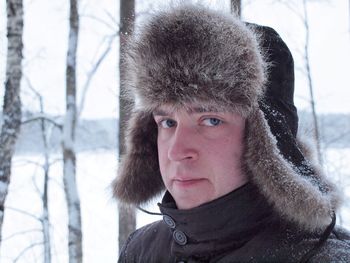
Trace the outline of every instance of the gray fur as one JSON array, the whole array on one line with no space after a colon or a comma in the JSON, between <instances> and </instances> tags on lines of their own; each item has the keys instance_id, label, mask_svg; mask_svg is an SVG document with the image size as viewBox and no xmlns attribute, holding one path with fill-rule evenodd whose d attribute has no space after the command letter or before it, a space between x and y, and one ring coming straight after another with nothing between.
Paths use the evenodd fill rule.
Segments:
<instances>
[{"instance_id":1,"label":"gray fur","mask_svg":"<svg viewBox=\"0 0 350 263\"><path fill-rule=\"evenodd\" d=\"M128 203L140 204L150 199L161 192L164 187L162 179L160 174L158 161L157 140L157 128L152 115L146 112L133 112L129 124L126 137L126 154L121 159L117 177L113 183L113 194L121 201Z\"/></svg>"},{"instance_id":2,"label":"gray fur","mask_svg":"<svg viewBox=\"0 0 350 263\"><path fill-rule=\"evenodd\" d=\"M258 106L258 101L263 95L266 76L266 65L258 46L257 35L235 17L221 14L198 7L184 6L168 12L161 12L143 26L142 31L129 42L126 57L127 69L126 88L137 104L128 125L126 153L121 160L118 175L113 184L114 194L116 198L124 202L138 204L146 202L164 189L159 169L157 147L157 128L152 117L152 110L163 104L170 104L178 106L193 102L200 102L210 106L236 112L247 118L245 169L265 197L283 217L298 224L305 229L312 230L323 228L330 223L332 211L338 206L339 198L335 187L318 172L309 177L303 175L290 163L282 157L276 145L276 140L271 133L263 114ZM322 185L324 192L320 191L318 184Z\"/></svg>"},{"instance_id":3,"label":"gray fur","mask_svg":"<svg viewBox=\"0 0 350 263\"><path fill-rule=\"evenodd\" d=\"M247 125L245 164L247 171L262 193L281 215L285 218L296 223L306 229L311 230L324 229L331 221L332 212L338 207L340 198L335 186L324 177L321 172L314 167L315 174L312 177L299 174L297 169L292 164L282 157L277 147L277 143L275 138L272 134L262 112L258 109L248 118ZM319 189L321 184L327 191L323 194Z\"/></svg>"},{"instance_id":4,"label":"gray fur","mask_svg":"<svg viewBox=\"0 0 350 263\"><path fill-rule=\"evenodd\" d=\"M223 105L247 117L252 106L257 102L258 96L262 96L265 78L263 61L258 48L258 43L252 32L240 21L232 16L224 15L190 5L168 12L160 13L143 26L140 34L135 36L128 45L126 59L128 69L127 73L126 84L131 92L139 101L143 108L153 109L162 104L174 104L199 101L204 102L209 100L217 105Z\"/></svg>"}]
</instances>

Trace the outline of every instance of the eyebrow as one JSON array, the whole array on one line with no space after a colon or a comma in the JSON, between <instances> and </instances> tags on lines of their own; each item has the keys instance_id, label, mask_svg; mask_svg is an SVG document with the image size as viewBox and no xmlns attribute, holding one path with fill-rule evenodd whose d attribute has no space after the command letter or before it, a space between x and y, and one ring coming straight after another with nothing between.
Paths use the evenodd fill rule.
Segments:
<instances>
[{"instance_id":1,"label":"eyebrow","mask_svg":"<svg viewBox=\"0 0 350 263\"><path fill-rule=\"evenodd\" d=\"M219 112L219 110L217 108L213 107L188 107L187 109L186 107L186 112L190 114L202 113L209 112ZM153 111L153 116L171 116L176 110L176 109L169 111L159 108L158 108Z\"/></svg>"},{"instance_id":2,"label":"eyebrow","mask_svg":"<svg viewBox=\"0 0 350 263\"><path fill-rule=\"evenodd\" d=\"M217 108L208 106L209 107L191 107L187 109L187 112L190 113L197 113L214 112L219 112L219 110Z\"/></svg>"},{"instance_id":3,"label":"eyebrow","mask_svg":"<svg viewBox=\"0 0 350 263\"><path fill-rule=\"evenodd\" d=\"M170 114L163 110L158 108L158 109L153 110L153 116L169 116Z\"/></svg>"}]
</instances>

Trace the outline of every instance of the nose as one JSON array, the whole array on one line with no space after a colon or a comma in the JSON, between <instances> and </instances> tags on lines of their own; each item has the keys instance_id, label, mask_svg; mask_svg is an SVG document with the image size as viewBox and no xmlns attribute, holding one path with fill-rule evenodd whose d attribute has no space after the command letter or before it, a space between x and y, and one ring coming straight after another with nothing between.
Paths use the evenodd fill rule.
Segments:
<instances>
[{"instance_id":1,"label":"nose","mask_svg":"<svg viewBox=\"0 0 350 263\"><path fill-rule=\"evenodd\" d=\"M198 135L197 131L193 128L189 127L185 127L178 125L173 135L170 145L168 149L168 156L169 160L173 161L194 160L198 159Z\"/></svg>"}]
</instances>

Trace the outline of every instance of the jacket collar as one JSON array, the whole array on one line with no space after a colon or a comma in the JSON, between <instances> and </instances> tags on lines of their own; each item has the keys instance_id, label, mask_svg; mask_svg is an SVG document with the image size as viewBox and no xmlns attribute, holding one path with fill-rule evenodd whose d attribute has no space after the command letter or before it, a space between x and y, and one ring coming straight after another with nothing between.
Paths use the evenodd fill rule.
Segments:
<instances>
[{"instance_id":1,"label":"jacket collar","mask_svg":"<svg viewBox=\"0 0 350 263\"><path fill-rule=\"evenodd\" d=\"M178 210L172 196L167 191L164 196L161 204L158 204L164 217L164 221L168 226L173 235L173 239L172 252L176 255L180 256L207 255L212 257L214 253L221 253L226 250L237 248L243 245L264 228L263 226L267 224L272 218L272 210L253 184L247 182L247 184L220 198L195 208L187 210ZM179 232L185 235L185 241L180 245L173 232Z\"/></svg>"}]
</instances>

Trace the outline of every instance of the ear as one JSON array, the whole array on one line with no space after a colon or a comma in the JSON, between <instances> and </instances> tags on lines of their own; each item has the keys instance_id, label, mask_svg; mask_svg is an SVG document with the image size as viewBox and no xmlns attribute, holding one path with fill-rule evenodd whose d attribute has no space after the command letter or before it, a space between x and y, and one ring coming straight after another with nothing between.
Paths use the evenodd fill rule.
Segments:
<instances>
[{"instance_id":1,"label":"ear","mask_svg":"<svg viewBox=\"0 0 350 263\"><path fill-rule=\"evenodd\" d=\"M117 178L112 183L114 197L123 202L135 204L137 205L145 202L161 192L164 188L164 186L159 169L157 142L157 127L152 115L152 113L141 111L137 112L133 112L130 119L126 137L126 152L124 156L122 156L119 166Z\"/></svg>"}]
</instances>

